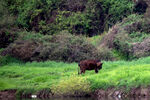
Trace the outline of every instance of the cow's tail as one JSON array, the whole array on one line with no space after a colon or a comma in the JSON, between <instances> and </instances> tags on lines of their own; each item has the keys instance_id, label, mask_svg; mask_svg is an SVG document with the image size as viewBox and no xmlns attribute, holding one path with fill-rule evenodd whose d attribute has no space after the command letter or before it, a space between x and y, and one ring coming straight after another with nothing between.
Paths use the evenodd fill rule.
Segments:
<instances>
[{"instance_id":1,"label":"cow's tail","mask_svg":"<svg viewBox=\"0 0 150 100\"><path fill-rule=\"evenodd\" d=\"M80 62L78 65L78 75L80 74L79 71L80 71L79 67L80 69Z\"/></svg>"}]
</instances>

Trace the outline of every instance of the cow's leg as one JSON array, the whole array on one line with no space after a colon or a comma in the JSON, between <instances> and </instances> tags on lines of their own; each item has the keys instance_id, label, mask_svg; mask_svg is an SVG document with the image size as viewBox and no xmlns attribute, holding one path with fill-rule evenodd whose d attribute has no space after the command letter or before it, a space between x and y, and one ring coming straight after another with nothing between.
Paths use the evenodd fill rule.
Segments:
<instances>
[{"instance_id":1,"label":"cow's leg","mask_svg":"<svg viewBox=\"0 0 150 100\"><path fill-rule=\"evenodd\" d=\"M95 73L98 73L98 69L95 69Z\"/></svg>"},{"instance_id":2,"label":"cow's leg","mask_svg":"<svg viewBox=\"0 0 150 100\"><path fill-rule=\"evenodd\" d=\"M79 73L80 74L82 74L83 73L81 69Z\"/></svg>"},{"instance_id":3,"label":"cow's leg","mask_svg":"<svg viewBox=\"0 0 150 100\"><path fill-rule=\"evenodd\" d=\"M84 68L83 70L82 68L81 75L83 73L84 75L85 71Z\"/></svg>"},{"instance_id":4,"label":"cow's leg","mask_svg":"<svg viewBox=\"0 0 150 100\"><path fill-rule=\"evenodd\" d=\"M82 71L80 71L80 74L82 74Z\"/></svg>"},{"instance_id":5,"label":"cow's leg","mask_svg":"<svg viewBox=\"0 0 150 100\"><path fill-rule=\"evenodd\" d=\"M83 70L84 75L85 74L85 70Z\"/></svg>"},{"instance_id":6,"label":"cow's leg","mask_svg":"<svg viewBox=\"0 0 150 100\"><path fill-rule=\"evenodd\" d=\"M78 76L80 73L80 69L81 71L80 65L79 63L78 66Z\"/></svg>"}]
</instances>

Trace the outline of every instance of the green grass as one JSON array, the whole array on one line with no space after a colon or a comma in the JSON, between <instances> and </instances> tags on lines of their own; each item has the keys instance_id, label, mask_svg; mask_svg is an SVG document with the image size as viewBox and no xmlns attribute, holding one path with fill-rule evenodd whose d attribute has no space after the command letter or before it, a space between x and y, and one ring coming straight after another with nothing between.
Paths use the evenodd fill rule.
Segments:
<instances>
[{"instance_id":1,"label":"green grass","mask_svg":"<svg viewBox=\"0 0 150 100\"><path fill-rule=\"evenodd\" d=\"M87 40L92 44L95 46L98 46L99 45L101 40L104 35L104 34L100 35L97 35L92 37L88 37Z\"/></svg>"},{"instance_id":2,"label":"green grass","mask_svg":"<svg viewBox=\"0 0 150 100\"><path fill-rule=\"evenodd\" d=\"M9 64L10 65L14 63L16 64L17 63L19 64L24 63L22 61L17 59L10 56L1 56L0 54L0 66L8 65Z\"/></svg>"},{"instance_id":3,"label":"green grass","mask_svg":"<svg viewBox=\"0 0 150 100\"><path fill-rule=\"evenodd\" d=\"M137 60L131 61L124 61L106 62L104 61L103 69L98 72L100 73L96 74L95 74L94 70L92 71L86 71L86 73L82 75L78 75L78 70L77 72L78 67L77 63L73 63L69 64L67 63L50 61L37 63L37 62L28 63L22 64L24 63L13 63L0 67L0 90L11 89L26 90L35 90L32 92L35 92L46 88L51 90L56 93L60 93L58 91L63 94L68 93L72 94L76 91L83 92L87 92L102 88L102 89L106 89L110 87L114 87L118 88L125 87L128 89L132 87L143 86L148 86L150 83L150 57L146 57L148 58L142 58Z\"/></svg>"}]
</instances>

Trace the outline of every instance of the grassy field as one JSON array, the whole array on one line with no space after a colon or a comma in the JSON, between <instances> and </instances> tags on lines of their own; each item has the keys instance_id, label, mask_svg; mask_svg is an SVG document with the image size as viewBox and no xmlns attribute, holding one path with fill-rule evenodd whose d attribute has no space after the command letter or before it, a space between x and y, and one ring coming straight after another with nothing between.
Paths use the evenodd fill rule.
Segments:
<instances>
[{"instance_id":1,"label":"grassy field","mask_svg":"<svg viewBox=\"0 0 150 100\"><path fill-rule=\"evenodd\" d=\"M0 67L0 90L11 89L26 90L32 91L35 92L44 89L50 89L55 93L60 93L64 94L67 93L72 94L76 91L82 92L86 92L93 91L100 88L105 89L112 87L120 88L125 86L128 89L132 87L143 86L148 86L150 83L150 57L146 57L148 58L142 58L138 60L132 61L124 61L106 62L104 61L103 69L98 72L100 73L96 74L95 74L94 70L92 71L86 71L86 73L82 75L78 75L78 67L77 63L73 63L69 64L67 63L50 61L37 63L37 62L28 63L22 64L24 63L10 63L4 66Z\"/></svg>"}]
</instances>

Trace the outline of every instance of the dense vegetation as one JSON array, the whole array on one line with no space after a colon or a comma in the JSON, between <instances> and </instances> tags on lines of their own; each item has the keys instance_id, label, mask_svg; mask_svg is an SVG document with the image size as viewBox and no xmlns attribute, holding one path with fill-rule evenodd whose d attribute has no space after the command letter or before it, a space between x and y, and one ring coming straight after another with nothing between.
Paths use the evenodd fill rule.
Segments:
<instances>
[{"instance_id":1,"label":"dense vegetation","mask_svg":"<svg viewBox=\"0 0 150 100\"><path fill-rule=\"evenodd\" d=\"M63 30L67 30L72 33L79 34L86 34L91 36L94 34L100 34L104 29L105 28L110 25L111 26L113 25L124 17L130 15L133 10L133 4L131 0L122 0L124 1L116 0L112 0L111 2L108 0L57 0L29 0L31 1L25 0L6 0L6 6L13 15L17 15L17 17L16 22L19 27L26 28L29 30L33 30L37 32L39 32L43 34L54 34L58 32Z\"/></svg>"},{"instance_id":2,"label":"dense vegetation","mask_svg":"<svg viewBox=\"0 0 150 100\"><path fill-rule=\"evenodd\" d=\"M113 52L106 48L98 49L98 47L88 42L84 36L75 36L81 34L87 36L91 36L101 34L104 30L107 31L109 27L113 26L117 21L121 21L125 17L129 15L133 12L134 3L129 0L122 0L124 1L116 0L112 0L111 2L108 0L74 0L33 0L27 1L29 0L7 0L3 1L1 0L0 7L2 8L0 12L2 16L0 16L3 21L0 25L1 30L0 31L0 48L4 48L1 54L3 56L9 55L9 56L17 58L26 62L29 61L39 61L52 60L70 62L77 62L84 59L96 59L111 60L115 60L115 56L114 56Z\"/></svg>"},{"instance_id":3,"label":"dense vegetation","mask_svg":"<svg viewBox=\"0 0 150 100\"><path fill-rule=\"evenodd\" d=\"M145 46L143 51L135 49L143 47L142 43L149 43L149 39L145 38L149 36L148 25L150 20L140 17L143 15L129 15L135 12L141 14L146 10L147 5L143 2L136 5L130 0L81 0L29 0L7 0L3 1L1 0L0 6L1 10L0 10L2 22L0 24L0 48L4 48L0 51L4 51L0 54L3 56L8 55L17 58L26 62L29 61L42 61L51 60L69 62L77 62L84 59L92 59L111 60L126 59L126 60L150 55L148 52L149 48L145 50ZM119 33L114 40L110 35L110 37L104 36L103 32L107 32L109 30L108 34L114 34L113 33L114 30L118 30ZM84 36L92 36L94 35L101 35L97 40L93 39L88 39ZM107 40L113 40L106 44L109 44L102 47L101 48L101 44ZM139 9L138 5L141 4L146 5L140 9ZM137 47L136 44L138 45L139 42L141 42L141 47ZM115 25L117 28L108 29ZM116 25L116 22L122 22ZM108 45L114 46L113 48L109 46ZM131 34L129 35L127 39L127 34ZM125 39L127 41L122 43ZM143 30L138 30L140 28ZM82 36L78 34L84 35ZM132 45L134 42L134 46ZM128 17L125 19L123 18Z\"/></svg>"},{"instance_id":4,"label":"dense vegetation","mask_svg":"<svg viewBox=\"0 0 150 100\"><path fill-rule=\"evenodd\" d=\"M149 53L150 47L149 49L150 33L149 26L150 20L147 18L143 18L143 16L139 15L137 15L133 14L124 19L121 23L116 24L113 28L109 30L108 34L104 36L103 41L102 40L101 45L103 45L103 47L108 47L108 48L117 50L120 53L127 59L139 58L141 57L148 56L150 55Z\"/></svg>"}]
</instances>

